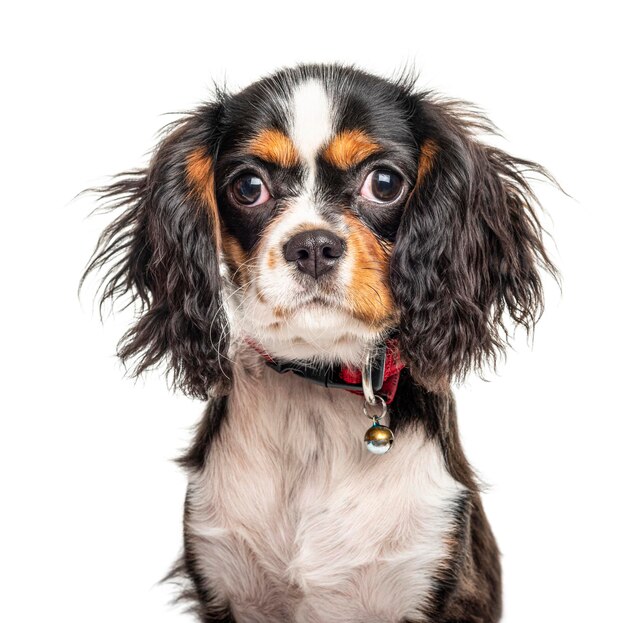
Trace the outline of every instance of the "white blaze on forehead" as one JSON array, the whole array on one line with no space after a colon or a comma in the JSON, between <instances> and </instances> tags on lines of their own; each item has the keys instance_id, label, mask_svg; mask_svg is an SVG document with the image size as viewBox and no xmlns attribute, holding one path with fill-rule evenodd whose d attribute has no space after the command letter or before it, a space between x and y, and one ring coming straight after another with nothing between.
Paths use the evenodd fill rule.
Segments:
<instances>
[{"instance_id":1,"label":"white blaze on forehead","mask_svg":"<svg viewBox=\"0 0 626 623\"><path fill-rule=\"evenodd\" d=\"M309 168L310 173L314 174L316 156L321 147L328 141L332 133L332 116L331 105L325 88L319 81L309 80L297 86L294 92L292 101L293 111L293 120L291 128L291 137L297 149Z\"/></svg>"}]
</instances>

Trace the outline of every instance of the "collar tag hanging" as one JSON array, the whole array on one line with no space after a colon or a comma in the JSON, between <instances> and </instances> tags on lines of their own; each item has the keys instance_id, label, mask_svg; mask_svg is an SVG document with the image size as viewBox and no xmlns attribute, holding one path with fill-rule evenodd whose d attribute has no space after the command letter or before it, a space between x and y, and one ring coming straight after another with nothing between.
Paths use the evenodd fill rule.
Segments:
<instances>
[{"instance_id":1,"label":"collar tag hanging","mask_svg":"<svg viewBox=\"0 0 626 623\"><path fill-rule=\"evenodd\" d=\"M366 356L362 370L362 384L364 400L363 411L366 416L372 419L372 426L365 432L364 441L367 449L372 453L378 455L385 454L390 450L394 440L394 436L392 430L387 426L380 424L380 420L384 418L387 412L387 404L385 400L382 396L375 394L374 389L373 369L376 356L376 352L369 352ZM376 410L379 405L382 412L378 414L370 412Z\"/></svg>"}]
</instances>

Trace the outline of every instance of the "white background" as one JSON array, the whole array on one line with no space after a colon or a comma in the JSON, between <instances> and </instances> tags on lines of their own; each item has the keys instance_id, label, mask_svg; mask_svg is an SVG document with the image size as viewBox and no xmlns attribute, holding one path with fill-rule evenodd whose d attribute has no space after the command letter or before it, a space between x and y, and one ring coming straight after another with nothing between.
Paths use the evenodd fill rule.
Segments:
<instances>
[{"instance_id":1,"label":"white background","mask_svg":"<svg viewBox=\"0 0 626 623\"><path fill-rule=\"evenodd\" d=\"M538 187L557 246L551 251L564 276L563 294L547 283L547 308L531 349L521 336L507 361L487 383L475 378L457 391L462 435L469 458L490 488L484 502L503 553L507 623L624 621L624 496L626 412L624 405L624 184L625 158L623 21L608 3L571 3L295 2L281 5L260 1L253 3L122 3L23 3L1 15L1 160L2 372L0 454L0 620L12 623L27 621L181 621L190 619L167 604L174 590L156 584L180 550L184 476L170 460L184 448L203 404L169 392L158 373L136 383L126 379L114 356L115 342L128 324L130 314L120 314L101 325L92 307L93 282L79 303L76 292L79 277L107 217L86 218L93 205L91 197L73 198L83 188L106 181L106 176L144 163L159 128L171 118L162 113L188 110L209 95L212 79L237 88L281 66L300 61L345 61L387 75L409 62L422 71L421 85L479 103L504 132L510 152L539 161L551 170L573 199L544 186Z\"/></svg>"}]
</instances>

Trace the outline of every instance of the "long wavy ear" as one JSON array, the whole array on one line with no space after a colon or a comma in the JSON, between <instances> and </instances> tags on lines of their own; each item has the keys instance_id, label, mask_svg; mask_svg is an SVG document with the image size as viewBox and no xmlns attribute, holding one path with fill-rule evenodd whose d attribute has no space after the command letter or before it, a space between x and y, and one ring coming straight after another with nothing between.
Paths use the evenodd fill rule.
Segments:
<instances>
[{"instance_id":1,"label":"long wavy ear","mask_svg":"<svg viewBox=\"0 0 626 623\"><path fill-rule=\"evenodd\" d=\"M453 379L462 379L468 371L492 364L508 342L511 327L506 317L531 332L543 309L543 293L539 270L543 268L558 279L557 271L547 256L543 241L543 230L537 218L537 200L525 176L528 171L551 179L543 168L534 163L512 157L498 149L481 143L475 138L478 132L490 132L494 129L485 118L459 103L439 101L426 96L415 96L414 133L419 150L417 179L401 221L391 263L391 287L400 312L400 347L415 379L430 390L445 390Z\"/></svg>"},{"instance_id":2,"label":"long wavy ear","mask_svg":"<svg viewBox=\"0 0 626 623\"><path fill-rule=\"evenodd\" d=\"M118 354L124 362L135 361L132 371L135 376L164 360L173 386L192 396L206 399L210 390L228 379L226 352L228 347L228 327L221 303L221 286L218 255L219 225L214 189L212 161L220 103L206 106L175 124L158 146L147 169L119 175L109 187L97 189L105 203L105 210L122 210L119 216L104 230L81 281L92 272L105 268L101 291L100 308L108 300L114 301L126 295L131 297L129 304L138 303L138 318L118 344Z\"/></svg>"}]
</instances>

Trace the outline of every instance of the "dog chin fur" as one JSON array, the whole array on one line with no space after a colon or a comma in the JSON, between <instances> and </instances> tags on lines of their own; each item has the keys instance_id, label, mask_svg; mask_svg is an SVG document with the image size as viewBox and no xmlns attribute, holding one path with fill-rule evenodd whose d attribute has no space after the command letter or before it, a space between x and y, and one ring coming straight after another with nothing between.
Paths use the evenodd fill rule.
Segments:
<instances>
[{"instance_id":1,"label":"dog chin fur","mask_svg":"<svg viewBox=\"0 0 626 623\"><path fill-rule=\"evenodd\" d=\"M362 322L354 318L346 311L319 303L310 303L290 313L288 317L278 321L271 315L269 322L263 323L263 315L259 312L252 317L237 318L235 310L230 309L228 314L233 332L233 345L229 357L234 358L240 341L250 340L271 357L284 360L303 361L324 364L341 364L351 366L360 366L367 351L384 340L385 332L372 331Z\"/></svg>"}]
</instances>

